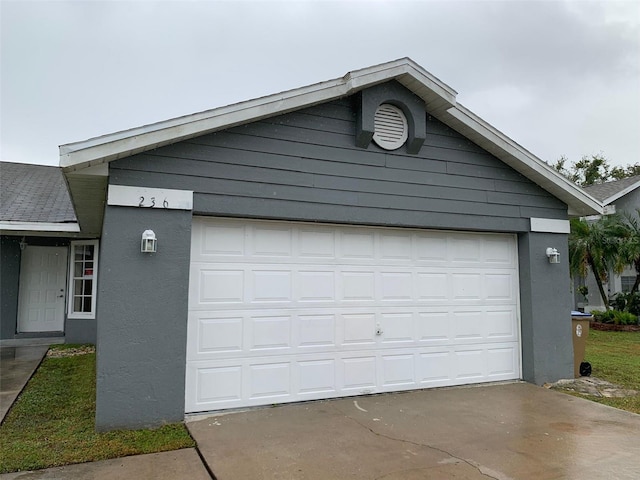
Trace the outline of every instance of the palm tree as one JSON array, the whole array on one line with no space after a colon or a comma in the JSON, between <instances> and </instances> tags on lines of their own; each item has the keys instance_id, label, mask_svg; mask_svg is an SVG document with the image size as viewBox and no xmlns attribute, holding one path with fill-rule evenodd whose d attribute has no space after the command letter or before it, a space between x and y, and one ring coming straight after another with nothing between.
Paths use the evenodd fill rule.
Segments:
<instances>
[{"instance_id":1,"label":"palm tree","mask_svg":"<svg viewBox=\"0 0 640 480\"><path fill-rule=\"evenodd\" d=\"M621 270L628 265L634 267L636 274L636 278L630 293L636 293L640 286L640 223L639 219L640 215L640 209L636 209L636 217L630 214L626 211L621 225L624 230L624 240L621 242L618 261L616 266Z\"/></svg>"},{"instance_id":2,"label":"palm tree","mask_svg":"<svg viewBox=\"0 0 640 480\"><path fill-rule=\"evenodd\" d=\"M576 218L571 220L571 232L569 238L569 261L571 274L586 277L589 271L593 273L601 297L607 310L610 309L608 297L604 290L603 283L607 281L609 270L621 271L624 266L619 259L621 238L626 235L617 216L607 216L595 221L590 221Z\"/></svg>"}]
</instances>

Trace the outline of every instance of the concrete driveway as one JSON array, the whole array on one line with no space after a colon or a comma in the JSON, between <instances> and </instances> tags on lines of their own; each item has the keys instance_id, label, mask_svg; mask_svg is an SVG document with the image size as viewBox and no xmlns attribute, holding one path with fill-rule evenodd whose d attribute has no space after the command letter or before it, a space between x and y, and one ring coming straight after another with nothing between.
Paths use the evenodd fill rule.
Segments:
<instances>
[{"instance_id":1,"label":"concrete driveway","mask_svg":"<svg viewBox=\"0 0 640 480\"><path fill-rule=\"evenodd\" d=\"M495 385L418 391L288 405L190 420L187 425L208 465L218 480L257 479L375 479L394 480L441 479L636 479L640 477L640 416L525 383Z\"/></svg>"}]
</instances>

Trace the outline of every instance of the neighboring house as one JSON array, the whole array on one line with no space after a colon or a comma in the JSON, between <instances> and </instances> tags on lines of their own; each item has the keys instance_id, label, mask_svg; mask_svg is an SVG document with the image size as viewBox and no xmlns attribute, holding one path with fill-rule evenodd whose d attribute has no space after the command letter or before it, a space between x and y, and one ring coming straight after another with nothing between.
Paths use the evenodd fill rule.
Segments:
<instances>
[{"instance_id":1,"label":"neighboring house","mask_svg":"<svg viewBox=\"0 0 640 480\"><path fill-rule=\"evenodd\" d=\"M92 279L97 260L97 240L87 240L80 230L61 168L48 166L0 162L0 340L34 337L65 337L67 342L76 343L95 342L95 287Z\"/></svg>"},{"instance_id":2,"label":"neighboring house","mask_svg":"<svg viewBox=\"0 0 640 480\"><path fill-rule=\"evenodd\" d=\"M640 205L640 176L634 176L628 178L585 187L585 191L604 205L605 213L627 214L636 216ZM587 279L577 278L574 283L576 287L584 285L589 291L588 297L584 296L576 290L575 297L576 308L587 311L604 309L604 303L599 293L593 273L589 272ZM605 291L610 297L621 292L627 293L631 290L636 278L635 268L626 268L621 274L609 273L609 281L603 284Z\"/></svg>"},{"instance_id":3,"label":"neighboring house","mask_svg":"<svg viewBox=\"0 0 640 480\"><path fill-rule=\"evenodd\" d=\"M567 246L568 217L603 213L601 205L536 157L456 102L456 92L408 58L347 73L343 78L60 147L60 164L66 176L82 235L100 239L97 296L97 429L140 427L181 420L189 413L383 392L518 379L540 384L574 375L570 320L571 298L562 287L569 281ZM157 237L156 253L145 253L147 237ZM560 263L549 263L548 248L558 249Z\"/></svg>"}]
</instances>

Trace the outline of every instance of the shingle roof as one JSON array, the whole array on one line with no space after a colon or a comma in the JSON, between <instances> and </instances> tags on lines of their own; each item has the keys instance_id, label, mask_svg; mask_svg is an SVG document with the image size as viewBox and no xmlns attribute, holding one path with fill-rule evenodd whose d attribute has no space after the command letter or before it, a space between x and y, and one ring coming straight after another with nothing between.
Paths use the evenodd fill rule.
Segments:
<instances>
[{"instance_id":1,"label":"shingle roof","mask_svg":"<svg viewBox=\"0 0 640 480\"><path fill-rule=\"evenodd\" d=\"M637 184L640 186L640 175L614 181L597 184L585 187L583 189L592 196L602 202L607 203L616 199L618 194L620 194L625 190Z\"/></svg>"},{"instance_id":2,"label":"shingle roof","mask_svg":"<svg viewBox=\"0 0 640 480\"><path fill-rule=\"evenodd\" d=\"M59 223L76 222L76 216L62 171L59 167L4 162L0 162L0 221Z\"/></svg>"}]
</instances>

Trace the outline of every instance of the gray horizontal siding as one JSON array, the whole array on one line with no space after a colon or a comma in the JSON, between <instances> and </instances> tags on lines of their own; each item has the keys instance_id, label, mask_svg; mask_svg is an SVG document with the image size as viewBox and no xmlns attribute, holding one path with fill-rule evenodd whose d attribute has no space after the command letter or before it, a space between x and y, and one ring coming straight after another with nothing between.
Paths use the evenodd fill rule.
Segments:
<instances>
[{"instance_id":1,"label":"gray horizontal siding","mask_svg":"<svg viewBox=\"0 0 640 480\"><path fill-rule=\"evenodd\" d=\"M387 152L372 143L367 150L355 147L355 110L348 98L200 137L110 163L110 182L118 184L194 190L194 214L223 215L371 224L510 231L527 231L529 217L566 218L566 205L456 132L429 116L427 126L427 140L418 155L408 155L402 150Z\"/></svg>"}]
</instances>

